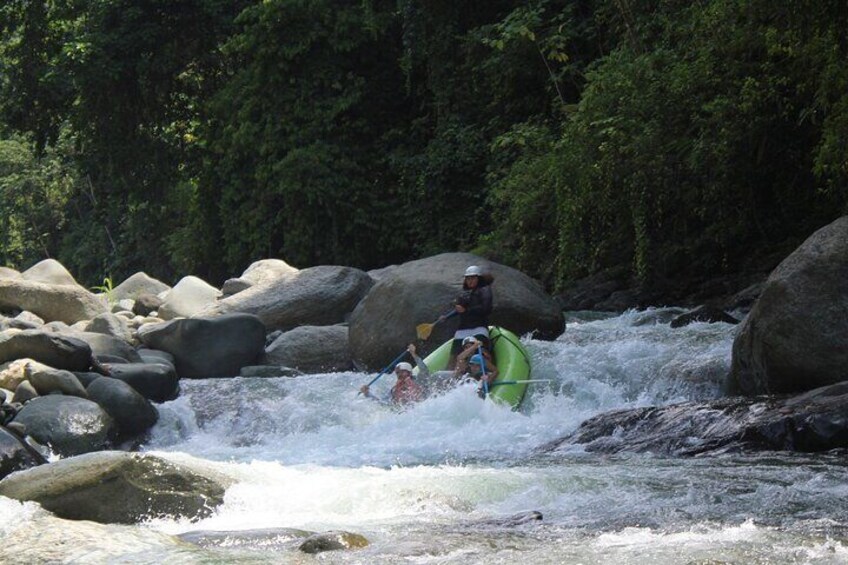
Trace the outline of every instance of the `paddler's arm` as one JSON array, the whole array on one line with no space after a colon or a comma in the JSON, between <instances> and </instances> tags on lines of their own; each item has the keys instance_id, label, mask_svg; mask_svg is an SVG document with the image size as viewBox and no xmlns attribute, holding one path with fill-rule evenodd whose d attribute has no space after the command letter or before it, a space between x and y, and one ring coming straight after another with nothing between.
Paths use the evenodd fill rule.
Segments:
<instances>
[{"instance_id":1,"label":"paddler's arm","mask_svg":"<svg viewBox=\"0 0 848 565\"><path fill-rule=\"evenodd\" d=\"M430 375L429 369L424 361L417 354L416 348L414 344L410 344L407 349L411 355L415 363L419 370L418 377L420 378L427 379Z\"/></svg>"}]
</instances>

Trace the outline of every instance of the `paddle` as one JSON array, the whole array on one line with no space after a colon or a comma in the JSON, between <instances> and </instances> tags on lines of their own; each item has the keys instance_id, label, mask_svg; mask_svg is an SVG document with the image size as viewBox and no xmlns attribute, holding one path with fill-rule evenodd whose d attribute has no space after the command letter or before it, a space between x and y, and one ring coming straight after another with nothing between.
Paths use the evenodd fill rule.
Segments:
<instances>
[{"instance_id":1,"label":"paddle","mask_svg":"<svg viewBox=\"0 0 848 565\"><path fill-rule=\"evenodd\" d=\"M512 384L538 383L543 382L552 382L554 379L525 379L527 380L522 380L502 381L493 383L491 386L507 385Z\"/></svg>"},{"instance_id":2,"label":"paddle","mask_svg":"<svg viewBox=\"0 0 848 565\"><path fill-rule=\"evenodd\" d=\"M487 380L485 380L486 374L485 359L483 355L482 345L478 340L478 355L480 356L483 381L483 394L482 398L488 397L489 389L489 385Z\"/></svg>"},{"instance_id":3,"label":"paddle","mask_svg":"<svg viewBox=\"0 0 848 565\"><path fill-rule=\"evenodd\" d=\"M422 340L427 340L430 336L435 325L458 314L457 310L453 310L441 316L434 323L423 323L416 326L417 337Z\"/></svg>"},{"instance_id":4,"label":"paddle","mask_svg":"<svg viewBox=\"0 0 848 565\"><path fill-rule=\"evenodd\" d=\"M380 371L376 377L369 382L367 386L369 387L375 383L384 374L390 371L408 352L406 349L401 354L396 357L392 362ZM362 394L361 390L358 394Z\"/></svg>"}]
</instances>

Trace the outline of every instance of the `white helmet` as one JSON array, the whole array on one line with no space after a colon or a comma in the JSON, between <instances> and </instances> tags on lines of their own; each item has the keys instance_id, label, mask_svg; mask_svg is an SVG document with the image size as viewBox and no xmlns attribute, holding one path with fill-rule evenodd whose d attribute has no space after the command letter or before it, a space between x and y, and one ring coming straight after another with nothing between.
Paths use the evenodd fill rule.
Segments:
<instances>
[{"instance_id":1,"label":"white helmet","mask_svg":"<svg viewBox=\"0 0 848 565\"><path fill-rule=\"evenodd\" d=\"M412 371L412 367L410 363L406 362L399 362L395 367L395 371L402 370L410 372Z\"/></svg>"},{"instance_id":2,"label":"white helmet","mask_svg":"<svg viewBox=\"0 0 848 565\"><path fill-rule=\"evenodd\" d=\"M466 277L476 276L480 276L482 275L482 271L480 267L473 265L467 268L464 275Z\"/></svg>"}]
</instances>

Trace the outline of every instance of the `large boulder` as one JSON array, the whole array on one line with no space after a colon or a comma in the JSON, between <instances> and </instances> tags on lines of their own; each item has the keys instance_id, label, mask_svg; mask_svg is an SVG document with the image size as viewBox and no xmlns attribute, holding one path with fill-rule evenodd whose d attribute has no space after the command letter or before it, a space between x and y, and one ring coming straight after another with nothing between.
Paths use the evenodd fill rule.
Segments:
<instances>
[{"instance_id":1,"label":"large boulder","mask_svg":"<svg viewBox=\"0 0 848 565\"><path fill-rule=\"evenodd\" d=\"M143 272L137 272L125 280L111 291L111 298L116 302L126 299L136 300L140 296L146 294L156 295L170 289L168 285L156 279L149 276Z\"/></svg>"},{"instance_id":2,"label":"large boulder","mask_svg":"<svg viewBox=\"0 0 848 565\"><path fill-rule=\"evenodd\" d=\"M87 290L77 285L54 285L22 279L0 279L0 308L12 308L23 311L30 311L46 321L58 321L71 324L84 320L89 320L102 313L108 311L106 303Z\"/></svg>"},{"instance_id":3,"label":"large boulder","mask_svg":"<svg viewBox=\"0 0 848 565\"><path fill-rule=\"evenodd\" d=\"M162 363L128 363L109 365L111 377L125 382L145 398L158 403L173 400L179 394L179 379L173 367Z\"/></svg>"},{"instance_id":4,"label":"large boulder","mask_svg":"<svg viewBox=\"0 0 848 565\"><path fill-rule=\"evenodd\" d=\"M90 399L102 407L113 419L116 423L121 436L135 436L148 430L157 422L159 415L157 410L151 403L128 384L122 380L110 377L100 377L89 384L86 390Z\"/></svg>"},{"instance_id":5,"label":"large boulder","mask_svg":"<svg viewBox=\"0 0 848 565\"><path fill-rule=\"evenodd\" d=\"M30 400L15 417L14 421L25 425L28 434L41 444L49 445L54 452L63 456L71 456L105 449L115 433L115 424L111 417L95 402L74 396L53 395Z\"/></svg>"},{"instance_id":6,"label":"large boulder","mask_svg":"<svg viewBox=\"0 0 848 565\"><path fill-rule=\"evenodd\" d=\"M217 474L168 461L154 455L118 452L101 452L74 457L14 474L0 481L0 495L22 501L34 501L60 518L108 523L134 524L151 518L163 517L194 520L209 516L223 501L224 494L231 481Z\"/></svg>"},{"instance_id":7,"label":"large boulder","mask_svg":"<svg viewBox=\"0 0 848 565\"><path fill-rule=\"evenodd\" d=\"M265 364L290 367L306 373L328 372L349 370L352 365L348 337L348 328L344 326L301 326L282 334L265 349Z\"/></svg>"},{"instance_id":8,"label":"large boulder","mask_svg":"<svg viewBox=\"0 0 848 565\"><path fill-rule=\"evenodd\" d=\"M198 314L205 309L216 303L221 294L219 290L197 277L187 276L180 280L166 295L163 302L158 311L159 317L167 320L179 317L190 317Z\"/></svg>"},{"instance_id":9,"label":"large boulder","mask_svg":"<svg viewBox=\"0 0 848 565\"><path fill-rule=\"evenodd\" d=\"M23 277L20 272L14 269L8 267L0 266L0 279L19 279Z\"/></svg>"},{"instance_id":10,"label":"large boulder","mask_svg":"<svg viewBox=\"0 0 848 565\"><path fill-rule=\"evenodd\" d=\"M8 330L0 333L0 364L16 359L29 358L45 364L55 368L73 371L81 371L90 368L92 349L86 342L76 338L63 335L36 330Z\"/></svg>"},{"instance_id":11,"label":"large boulder","mask_svg":"<svg viewBox=\"0 0 848 565\"><path fill-rule=\"evenodd\" d=\"M733 345L732 365L728 385L731 392L752 395L767 393L788 393L808 390L848 379L848 246L848 216L844 216L813 234L775 269L767 279L759 298L741 326Z\"/></svg>"},{"instance_id":12,"label":"large boulder","mask_svg":"<svg viewBox=\"0 0 848 565\"><path fill-rule=\"evenodd\" d=\"M139 329L138 337L146 345L152 348L170 353L174 357L177 372L181 377L192 378L230 377L238 375L241 367L254 364L263 351L265 336L265 327L257 317L249 314L230 314L213 318L195 318L175 320L160 324L146 325Z\"/></svg>"},{"instance_id":13,"label":"large boulder","mask_svg":"<svg viewBox=\"0 0 848 565\"><path fill-rule=\"evenodd\" d=\"M330 325L342 322L372 286L373 281L365 272L348 267L330 266L319 266L302 270L291 276L273 279L265 283L253 286L234 295L223 299L203 313L206 317L237 312L255 315L264 323L268 331L279 329L288 330L301 325Z\"/></svg>"},{"instance_id":14,"label":"large boulder","mask_svg":"<svg viewBox=\"0 0 848 565\"><path fill-rule=\"evenodd\" d=\"M8 430L4 427L0 426L0 478L2 478L10 474L10 473L46 463L44 457L30 446L17 435Z\"/></svg>"},{"instance_id":15,"label":"large boulder","mask_svg":"<svg viewBox=\"0 0 848 565\"><path fill-rule=\"evenodd\" d=\"M355 361L368 368L375 369L382 366L416 338L416 325L423 323L432 323L442 314L451 311L453 301L461 291L464 271L470 265L477 265L495 277L492 285L494 308L489 321L494 325L503 326L518 334L534 332L541 338L553 338L561 334L565 326L563 315L556 301L545 292L539 283L517 270L466 253L449 253L406 263L398 266L383 278L359 304L350 319L350 343ZM437 324L429 340L420 348L425 355L453 336L456 326L456 318Z\"/></svg>"},{"instance_id":16,"label":"large boulder","mask_svg":"<svg viewBox=\"0 0 848 565\"><path fill-rule=\"evenodd\" d=\"M21 274L22 278L29 281L37 282L52 285L79 286L79 284L67 269L60 263L54 259L45 259L34 265Z\"/></svg>"}]
</instances>

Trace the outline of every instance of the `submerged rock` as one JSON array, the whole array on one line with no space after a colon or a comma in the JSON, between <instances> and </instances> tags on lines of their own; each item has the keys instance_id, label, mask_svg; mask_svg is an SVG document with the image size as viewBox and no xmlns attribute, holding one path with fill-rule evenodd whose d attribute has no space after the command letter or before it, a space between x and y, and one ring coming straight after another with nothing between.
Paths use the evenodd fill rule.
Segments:
<instances>
[{"instance_id":1,"label":"submerged rock","mask_svg":"<svg viewBox=\"0 0 848 565\"><path fill-rule=\"evenodd\" d=\"M209 548L221 547L229 550L240 549L249 549L261 548L263 552L290 549L297 543L313 534L313 532L291 528L263 528L248 530L226 531L201 530L182 533L178 537L182 540L200 547Z\"/></svg>"},{"instance_id":2,"label":"submerged rock","mask_svg":"<svg viewBox=\"0 0 848 565\"><path fill-rule=\"evenodd\" d=\"M754 399L741 397L723 399L705 404L687 403L669 406L618 410L599 415L586 421L573 433L540 449L544 452L566 450L572 446L582 446L586 451L607 453L630 452L648 452L676 455L694 455L714 452L772 450L815 452L848 447L848 383L839 383L795 397Z\"/></svg>"},{"instance_id":3,"label":"submerged rock","mask_svg":"<svg viewBox=\"0 0 848 565\"><path fill-rule=\"evenodd\" d=\"M370 544L365 537L359 534L343 531L330 531L311 535L297 548L304 553L315 554L330 551L356 549L366 547Z\"/></svg>"},{"instance_id":4,"label":"submerged rock","mask_svg":"<svg viewBox=\"0 0 848 565\"><path fill-rule=\"evenodd\" d=\"M150 518L161 517L186 518L196 520L209 515L221 503L230 481L222 477L168 461L152 455L118 452L100 452L69 458L18 473L0 481L0 495L23 501L34 501L61 518L106 523L134 524Z\"/></svg>"},{"instance_id":5,"label":"submerged rock","mask_svg":"<svg viewBox=\"0 0 848 565\"><path fill-rule=\"evenodd\" d=\"M695 322L718 323L738 324L740 321L718 308L707 306L703 306L699 308L678 316L671 321L670 326L673 328L683 327Z\"/></svg>"}]
</instances>

